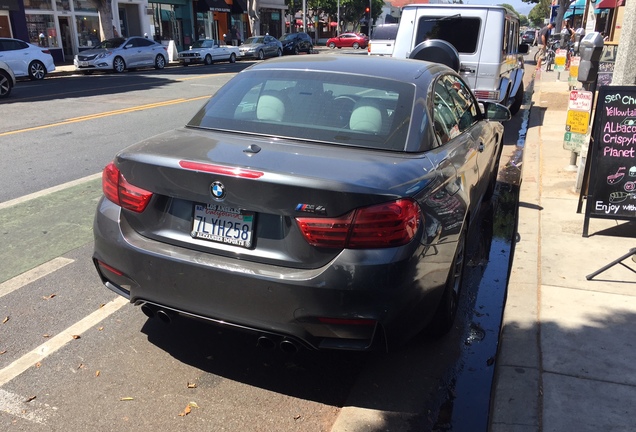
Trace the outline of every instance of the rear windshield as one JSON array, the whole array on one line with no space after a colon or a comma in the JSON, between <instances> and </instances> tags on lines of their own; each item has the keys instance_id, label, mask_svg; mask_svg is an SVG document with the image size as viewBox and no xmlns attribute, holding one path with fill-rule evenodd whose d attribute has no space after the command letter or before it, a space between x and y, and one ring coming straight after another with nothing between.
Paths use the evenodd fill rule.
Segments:
<instances>
[{"instance_id":1,"label":"rear windshield","mask_svg":"<svg viewBox=\"0 0 636 432\"><path fill-rule=\"evenodd\" d=\"M380 26L373 29L372 35L372 39L393 40L396 38L397 31L398 29L398 25L391 25L387 26Z\"/></svg>"},{"instance_id":2,"label":"rear windshield","mask_svg":"<svg viewBox=\"0 0 636 432\"><path fill-rule=\"evenodd\" d=\"M416 45L428 39L441 39L450 43L456 48L459 53L471 54L476 52L480 32L481 20L475 17L461 17L459 14L454 16L439 16L441 17L425 16L419 19L416 37Z\"/></svg>"},{"instance_id":3,"label":"rear windshield","mask_svg":"<svg viewBox=\"0 0 636 432\"><path fill-rule=\"evenodd\" d=\"M273 70L258 70L241 72L227 85L218 91L190 122L188 126L313 141L348 146L357 146L388 150L404 151L414 102L415 85L405 82L339 73Z\"/></svg>"}]
</instances>

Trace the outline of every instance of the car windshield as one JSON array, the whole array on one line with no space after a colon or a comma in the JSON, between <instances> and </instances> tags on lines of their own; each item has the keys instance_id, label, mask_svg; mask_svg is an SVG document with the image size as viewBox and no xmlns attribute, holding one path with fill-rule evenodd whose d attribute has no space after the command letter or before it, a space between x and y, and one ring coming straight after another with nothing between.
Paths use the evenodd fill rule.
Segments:
<instances>
[{"instance_id":1,"label":"car windshield","mask_svg":"<svg viewBox=\"0 0 636 432\"><path fill-rule=\"evenodd\" d=\"M281 36L279 40L283 42L289 40L294 40L296 36L296 34L286 34L282 36Z\"/></svg>"},{"instance_id":2,"label":"car windshield","mask_svg":"<svg viewBox=\"0 0 636 432\"><path fill-rule=\"evenodd\" d=\"M377 27L373 30L372 37L374 39L378 39L395 40L398 28L398 25L389 25L387 26L381 26Z\"/></svg>"},{"instance_id":3,"label":"car windshield","mask_svg":"<svg viewBox=\"0 0 636 432\"><path fill-rule=\"evenodd\" d=\"M192 45L191 48L212 48L214 45L214 40L197 40L199 41L195 41Z\"/></svg>"},{"instance_id":4,"label":"car windshield","mask_svg":"<svg viewBox=\"0 0 636 432\"><path fill-rule=\"evenodd\" d=\"M99 44L94 48L96 49L111 49L120 47L126 40L127 39L121 38L115 38L111 39L105 40Z\"/></svg>"},{"instance_id":5,"label":"car windshield","mask_svg":"<svg viewBox=\"0 0 636 432\"><path fill-rule=\"evenodd\" d=\"M386 79L330 72L307 72L275 70L244 71L236 76L230 84L218 91L187 125L193 127L256 134L350 146L366 147L387 150L404 151L414 103L415 86L410 83Z\"/></svg>"},{"instance_id":6,"label":"car windshield","mask_svg":"<svg viewBox=\"0 0 636 432\"><path fill-rule=\"evenodd\" d=\"M481 20L475 17L463 17L458 14L453 16L443 16L437 17L427 16L420 18L417 31L416 40L416 44L431 39L441 39L450 43L456 48L458 52L467 54L476 52L480 32ZM463 29L458 32L457 29Z\"/></svg>"},{"instance_id":7,"label":"car windshield","mask_svg":"<svg viewBox=\"0 0 636 432\"><path fill-rule=\"evenodd\" d=\"M249 37L245 42L245 44L256 44L263 43L264 41L264 37Z\"/></svg>"}]
</instances>

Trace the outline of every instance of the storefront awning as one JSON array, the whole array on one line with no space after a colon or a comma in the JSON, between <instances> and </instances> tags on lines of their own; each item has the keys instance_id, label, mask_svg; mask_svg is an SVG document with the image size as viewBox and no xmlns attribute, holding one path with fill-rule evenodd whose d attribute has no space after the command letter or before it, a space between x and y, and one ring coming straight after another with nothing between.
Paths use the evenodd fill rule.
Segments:
<instances>
[{"instance_id":1,"label":"storefront awning","mask_svg":"<svg viewBox=\"0 0 636 432\"><path fill-rule=\"evenodd\" d=\"M17 11L21 10L19 5L18 0L0 0L0 10Z\"/></svg>"},{"instance_id":2,"label":"storefront awning","mask_svg":"<svg viewBox=\"0 0 636 432\"><path fill-rule=\"evenodd\" d=\"M236 14L240 14L248 11L247 6L247 1L245 0L233 0L233 3L231 9L232 13Z\"/></svg>"},{"instance_id":3,"label":"storefront awning","mask_svg":"<svg viewBox=\"0 0 636 432\"><path fill-rule=\"evenodd\" d=\"M612 9L620 6L624 6L624 0L600 0L593 6L597 9Z\"/></svg>"},{"instance_id":4,"label":"storefront awning","mask_svg":"<svg viewBox=\"0 0 636 432\"><path fill-rule=\"evenodd\" d=\"M205 0L206 5L207 4L208 8L207 10L220 12L224 12L228 13L231 12L230 5L226 4L224 0Z\"/></svg>"}]
</instances>

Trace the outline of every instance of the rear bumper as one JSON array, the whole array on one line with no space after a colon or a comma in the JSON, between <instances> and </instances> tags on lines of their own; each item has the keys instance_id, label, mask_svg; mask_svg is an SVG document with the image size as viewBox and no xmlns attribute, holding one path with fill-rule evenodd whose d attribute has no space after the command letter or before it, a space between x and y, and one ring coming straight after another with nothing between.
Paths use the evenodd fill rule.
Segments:
<instances>
[{"instance_id":1,"label":"rear bumper","mask_svg":"<svg viewBox=\"0 0 636 432\"><path fill-rule=\"evenodd\" d=\"M131 229L120 215L120 208L104 198L99 204L94 224L95 244L94 258L98 272L106 286L138 305L147 304L192 317L263 333L292 338L311 348L319 349L328 348L359 350L371 349L378 334L385 333L390 340L407 339L422 329L434 314L442 292L454 248L453 244L436 246L434 255L428 256L424 246L414 245L410 251L403 248L375 251L344 251L328 264L318 269L293 269L208 254L158 242L141 236Z\"/></svg>"}]
</instances>

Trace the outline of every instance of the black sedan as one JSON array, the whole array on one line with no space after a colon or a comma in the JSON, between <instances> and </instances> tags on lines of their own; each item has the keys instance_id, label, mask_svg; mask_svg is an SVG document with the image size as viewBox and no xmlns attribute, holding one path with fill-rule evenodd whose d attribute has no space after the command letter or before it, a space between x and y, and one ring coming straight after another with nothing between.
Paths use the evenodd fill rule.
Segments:
<instances>
[{"instance_id":1,"label":"black sedan","mask_svg":"<svg viewBox=\"0 0 636 432\"><path fill-rule=\"evenodd\" d=\"M450 330L456 313L464 264L466 233L474 211L493 192L504 127L497 121L510 119L508 108L492 103L479 104L463 80L454 71L442 65L423 61L361 56L290 56L255 64L228 81L184 127L147 140L121 151L103 172L104 196L98 205L94 226L95 243L94 262L104 285L142 308L148 316L170 321L176 313L256 332L261 345L293 350L300 348L362 350L398 345L425 328L440 335Z\"/></svg>"}]
</instances>

